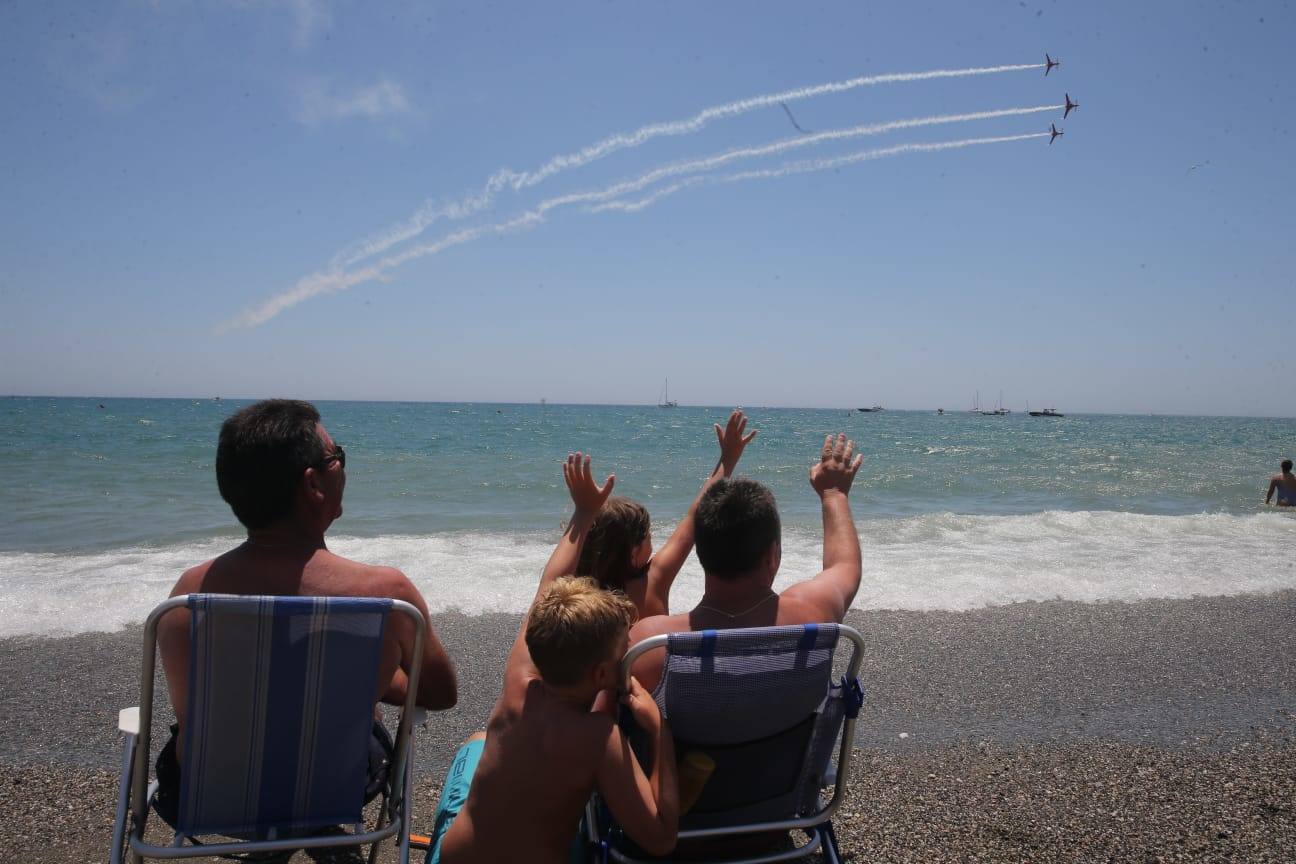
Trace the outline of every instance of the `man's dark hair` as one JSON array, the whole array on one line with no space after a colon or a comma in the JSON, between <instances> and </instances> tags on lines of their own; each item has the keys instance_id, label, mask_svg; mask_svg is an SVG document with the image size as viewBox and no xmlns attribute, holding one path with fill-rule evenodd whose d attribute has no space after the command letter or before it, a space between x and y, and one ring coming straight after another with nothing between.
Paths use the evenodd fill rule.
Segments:
<instances>
[{"instance_id":1,"label":"man's dark hair","mask_svg":"<svg viewBox=\"0 0 1296 864\"><path fill-rule=\"evenodd\" d=\"M219 492L242 524L251 529L265 528L291 513L297 485L305 469L319 465L326 455L316 427L321 415L312 404L302 401L273 399L258 402L231 415L221 426L216 459L216 470Z\"/></svg>"},{"instance_id":2,"label":"man's dark hair","mask_svg":"<svg viewBox=\"0 0 1296 864\"><path fill-rule=\"evenodd\" d=\"M1288 472L1292 471L1293 463L1291 459L1285 459L1281 464L1281 468L1284 472Z\"/></svg>"},{"instance_id":3,"label":"man's dark hair","mask_svg":"<svg viewBox=\"0 0 1296 864\"><path fill-rule=\"evenodd\" d=\"M781 524L772 492L761 484L747 478L722 478L711 486L702 496L695 515L695 540L698 557L705 573L721 578L732 578L743 575L757 566L772 544L780 540Z\"/></svg>"}]
</instances>

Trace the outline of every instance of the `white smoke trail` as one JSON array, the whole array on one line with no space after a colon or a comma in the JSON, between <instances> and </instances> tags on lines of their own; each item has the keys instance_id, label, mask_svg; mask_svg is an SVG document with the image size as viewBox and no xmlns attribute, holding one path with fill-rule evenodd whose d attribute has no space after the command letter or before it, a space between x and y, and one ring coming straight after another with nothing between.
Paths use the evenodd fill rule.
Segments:
<instances>
[{"instance_id":1,"label":"white smoke trail","mask_svg":"<svg viewBox=\"0 0 1296 864\"><path fill-rule=\"evenodd\" d=\"M706 158L670 164L597 192L583 193L579 200L608 200L646 187L669 177L710 171L732 161L776 155L787 151L831 141L882 134L903 129L1024 115L1059 110L1060 104L1030 107L1003 109L952 115L941 115L884 122L797 136L758 146L738 148ZM564 203L577 203L575 199Z\"/></svg>"},{"instance_id":2,"label":"white smoke trail","mask_svg":"<svg viewBox=\"0 0 1296 864\"><path fill-rule=\"evenodd\" d=\"M663 197L693 185L785 176L789 174L824 170L861 161L912 152L927 152L1045 137L1050 133L1029 133L1020 135L967 139L950 142L904 144L827 159L788 163L777 168L751 171L715 178L710 175L690 178L636 202L623 203L613 200L627 193L637 191L671 174L663 173L683 166L712 162L726 155L656 170L630 181L625 181L597 191L576 193L546 199L533 209L504 222L463 229L433 242L413 247L357 270L345 272L339 270L310 276L300 280L294 288L275 296L224 325L220 329L259 326L286 310L310 298L342 292L361 284L385 280L389 271L410 262L475 240L490 234L504 234L534 226L546 220L548 212L556 208L596 201L611 202L589 210L596 212L607 209L640 210Z\"/></svg>"},{"instance_id":3,"label":"white smoke trail","mask_svg":"<svg viewBox=\"0 0 1296 864\"><path fill-rule=\"evenodd\" d=\"M350 266L378 254L395 245L417 236L440 219L460 219L488 208L506 187L516 192L537 185L555 174L583 166L618 151L640 146L658 137L690 134L699 131L711 122L788 102L845 92L865 86L986 75L1043 68L1044 64L1013 64L997 66L905 73L888 73L854 78L750 97L706 108L689 118L646 125L630 133L616 133L578 151L555 156L533 172L517 172L504 168L492 175L478 194L448 203L429 202L406 221L359 242L356 247L335 255L331 267Z\"/></svg>"},{"instance_id":4,"label":"white smoke trail","mask_svg":"<svg viewBox=\"0 0 1296 864\"><path fill-rule=\"evenodd\" d=\"M752 170L726 175L706 175L691 177L662 188L643 198L633 201L612 201L599 205L585 208L586 212L595 213L610 211L639 212L660 200L685 189L701 185L715 185L757 179L771 179L797 174L828 170L859 162L914 152L934 152L987 144L1011 142L1050 136L1046 132L1015 135L967 139L947 142L905 144L853 153L838 157L787 163L777 168Z\"/></svg>"},{"instance_id":5,"label":"white smoke trail","mask_svg":"<svg viewBox=\"0 0 1296 864\"><path fill-rule=\"evenodd\" d=\"M735 160L768 156L829 141L886 133L903 129L1024 115L1059 110L1060 104L904 119L791 137L763 145L739 148L709 157L671 164L599 191L563 196L540 203L537 211L542 215L553 207L593 201L608 201L645 188L669 177L712 170ZM329 270L312 274L300 280L294 288L275 299L292 300L281 308L288 308L305 298L353 287L352 276L344 271L344 262L335 260ZM489 230L467 229L450 235L431 245L438 251L461 242L455 239L467 236L473 240ZM254 315L255 320L242 316L233 326L254 326L270 319L282 309L271 310L271 301L264 306L265 316ZM370 273L372 268L364 268L357 273ZM408 233L404 240L416 236L417 232ZM398 255L389 260L407 260Z\"/></svg>"}]
</instances>

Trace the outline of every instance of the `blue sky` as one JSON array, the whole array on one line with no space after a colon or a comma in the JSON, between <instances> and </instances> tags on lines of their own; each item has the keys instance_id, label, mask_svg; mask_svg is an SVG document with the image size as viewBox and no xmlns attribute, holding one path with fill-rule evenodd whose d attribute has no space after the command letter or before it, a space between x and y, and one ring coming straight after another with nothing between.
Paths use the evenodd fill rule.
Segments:
<instances>
[{"instance_id":1,"label":"blue sky","mask_svg":"<svg viewBox=\"0 0 1296 864\"><path fill-rule=\"evenodd\" d=\"M687 404L966 408L975 390L1019 408L1056 403L1062 410L1293 416L1292 372L1293 100L1289 56L1296 14L1288 3L755 4L751 3L375 4L326 0L130 0L104 3L4 2L0 15L0 393L66 395L298 396L315 398L651 403L668 375L673 397ZM1050 51L1062 68L870 86L788 103L799 125L813 133L904 119L1058 104L1066 91L1083 106L1063 123L1059 111L911 128L724 164L716 176L900 145L1038 133L1057 121L1066 136L899 154L829 170L684 188L637 212L590 212L579 204L551 209L540 224L500 234L488 231L557 196L600 190L657 168L800 136L777 105L713 121L694 134L660 137L497 196L485 210L433 223L386 255L473 228L483 237L382 270L382 279L309 298L254 326L227 326L431 205L463 201L503 167L524 173L608 137L738 99L875 74L1036 63Z\"/></svg>"}]
</instances>

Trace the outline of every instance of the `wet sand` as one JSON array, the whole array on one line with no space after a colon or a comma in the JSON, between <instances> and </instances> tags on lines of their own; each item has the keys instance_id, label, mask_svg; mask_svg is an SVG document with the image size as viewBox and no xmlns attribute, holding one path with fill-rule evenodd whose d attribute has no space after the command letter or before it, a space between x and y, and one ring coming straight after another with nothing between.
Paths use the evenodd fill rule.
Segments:
<instances>
[{"instance_id":1,"label":"wet sand","mask_svg":"<svg viewBox=\"0 0 1296 864\"><path fill-rule=\"evenodd\" d=\"M1290 862L1296 854L1296 591L1269 595L1117 604L1029 603L963 613L873 612L850 615L870 646L861 673L867 697L857 736L857 760L850 795L835 823L849 861L1217 860ZM119 754L115 712L138 701L139 633L132 632L51 639L0 639L0 804L10 816L0 828L3 860L67 862L105 860ZM434 718L419 735L415 827L430 821L442 773L459 739L482 726L497 692L505 652L516 631L518 616L442 614L433 622L460 670L460 705Z\"/></svg>"}]
</instances>

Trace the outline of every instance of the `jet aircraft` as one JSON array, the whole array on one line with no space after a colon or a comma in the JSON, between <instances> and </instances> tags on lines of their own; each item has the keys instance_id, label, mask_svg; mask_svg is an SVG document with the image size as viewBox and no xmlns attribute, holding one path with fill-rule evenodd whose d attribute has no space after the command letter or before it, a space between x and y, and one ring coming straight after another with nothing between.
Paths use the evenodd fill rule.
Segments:
<instances>
[{"instance_id":1,"label":"jet aircraft","mask_svg":"<svg viewBox=\"0 0 1296 864\"><path fill-rule=\"evenodd\" d=\"M1046 67L1045 76L1047 76L1053 67L1060 65L1060 61L1054 61L1046 52Z\"/></svg>"},{"instance_id":2,"label":"jet aircraft","mask_svg":"<svg viewBox=\"0 0 1296 864\"><path fill-rule=\"evenodd\" d=\"M1064 131L1059 131L1054 124L1051 123L1050 126L1051 135L1049 144L1051 146L1055 139L1060 136L1064 135Z\"/></svg>"},{"instance_id":3,"label":"jet aircraft","mask_svg":"<svg viewBox=\"0 0 1296 864\"><path fill-rule=\"evenodd\" d=\"M1069 94L1065 94L1065 104L1064 119L1066 119L1072 109L1073 110L1079 107L1079 103L1072 102L1070 99Z\"/></svg>"}]
</instances>

